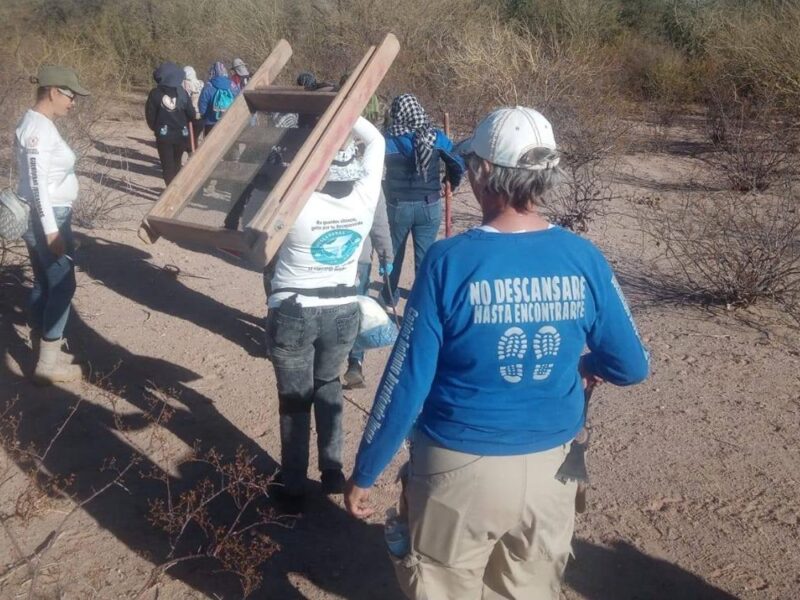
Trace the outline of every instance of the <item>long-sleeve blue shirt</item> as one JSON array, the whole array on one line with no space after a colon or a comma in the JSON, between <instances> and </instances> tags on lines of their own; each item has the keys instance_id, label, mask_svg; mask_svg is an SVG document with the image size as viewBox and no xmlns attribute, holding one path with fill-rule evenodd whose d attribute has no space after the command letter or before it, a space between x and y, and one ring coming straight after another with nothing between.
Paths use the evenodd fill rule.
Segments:
<instances>
[{"instance_id":1,"label":"long-sleeve blue shirt","mask_svg":"<svg viewBox=\"0 0 800 600\"><path fill-rule=\"evenodd\" d=\"M432 245L422 263L405 312L404 323L380 383L358 453L353 475L356 486L370 487L390 461L415 421L418 428L443 447L477 455L518 455L550 449L571 440L583 425L584 394L578 364L585 347L590 348L584 363L588 371L616 385L630 385L647 377L649 362L621 290L608 262L592 243L556 226L547 230L522 233L497 233L475 229Z\"/></svg>"},{"instance_id":2,"label":"long-sleeve blue shirt","mask_svg":"<svg viewBox=\"0 0 800 600\"><path fill-rule=\"evenodd\" d=\"M386 137L386 172L383 186L387 201L393 204L404 201L420 201L429 198L439 198L441 194L440 161L445 165L445 174L453 189L458 187L465 171L465 165L461 156L453 150L453 142L440 130L436 130L436 137L433 148L433 154L424 177L417 173L417 167L414 155L414 134L406 134Z\"/></svg>"}]
</instances>

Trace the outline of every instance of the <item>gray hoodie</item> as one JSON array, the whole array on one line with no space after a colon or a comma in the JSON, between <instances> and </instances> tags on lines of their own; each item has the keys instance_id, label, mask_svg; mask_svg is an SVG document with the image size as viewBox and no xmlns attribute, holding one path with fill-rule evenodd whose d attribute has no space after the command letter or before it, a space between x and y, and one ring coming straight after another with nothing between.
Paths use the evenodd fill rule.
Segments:
<instances>
[{"instance_id":1,"label":"gray hoodie","mask_svg":"<svg viewBox=\"0 0 800 600\"><path fill-rule=\"evenodd\" d=\"M370 263L373 247L377 254L380 262L384 264L394 262L394 256L389 226L385 198L382 188L379 199L374 215L373 222L369 235L364 243L361 254L358 260L359 263Z\"/></svg>"}]
</instances>

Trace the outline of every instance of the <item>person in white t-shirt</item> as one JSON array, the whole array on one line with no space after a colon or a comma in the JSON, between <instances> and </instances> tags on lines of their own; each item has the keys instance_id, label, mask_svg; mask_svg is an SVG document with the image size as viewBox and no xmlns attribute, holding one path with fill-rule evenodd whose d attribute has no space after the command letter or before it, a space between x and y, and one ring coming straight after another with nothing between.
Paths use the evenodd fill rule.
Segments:
<instances>
[{"instance_id":1,"label":"person in white t-shirt","mask_svg":"<svg viewBox=\"0 0 800 600\"><path fill-rule=\"evenodd\" d=\"M287 512L302 512L308 465L311 409L314 409L322 487L325 494L343 493L345 480L342 470L342 390L339 378L358 331L360 318L355 287L359 254L365 239L369 234L380 193L385 143L379 131L367 119L359 118L352 132L354 138L340 150L330 167L325 181L311 197L299 215L279 251L268 297L267 347L276 375L279 400L281 455L280 487L276 491ZM356 140L365 145L362 158L357 157Z\"/></svg>"},{"instance_id":2,"label":"person in white t-shirt","mask_svg":"<svg viewBox=\"0 0 800 600\"><path fill-rule=\"evenodd\" d=\"M17 193L31 204L28 230L24 236L31 262L34 278L30 301L31 340L38 357L33 377L35 382L43 385L79 380L82 374L80 366L72 363L74 358L63 350L63 335L76 285L74 272L71 222L72 206L78 195L78 182L75 172L75 154L61 136L54 123L56 119L66 116L74 106L76 96L86 96L90 93L80 84L74 71L66 67L42 66L32 81L38 85L35 105L26 112L18 124L15 133L15 152L17 157L19 178Z\"/></svg>"}]
</instances>

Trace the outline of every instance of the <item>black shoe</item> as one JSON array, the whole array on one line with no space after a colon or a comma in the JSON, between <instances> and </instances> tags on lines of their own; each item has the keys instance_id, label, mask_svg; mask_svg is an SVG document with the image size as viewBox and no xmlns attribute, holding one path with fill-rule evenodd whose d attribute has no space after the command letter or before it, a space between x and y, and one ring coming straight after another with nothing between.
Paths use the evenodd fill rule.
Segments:
<instances>
[{"instance_id":1,"label":"black shoe","mask_svg":"<svg viewBox=\"0 0 800 600\"><path fill-rule=\"evenodd\" d=\"M279 494L275 496L277 510L285 515L292 516L298 516L305 512L306 507L305 504L306 497L302 494L298 495L284 494Z\"/></svg>"},{"instance_id":2,"label":"black shoe","mask_svg":"<svg viewBox=\"0 0 800 600\"><path fill-rule=\"evenodd\" d=\"M268 487L268 492L270 496L275 502L278 509L281 513L294 516L305 512L305 494L293 494L286 492L282 482L281 474L277 473L273 478Z\"/></svg>"},{"instance_id":3,"label":"black shoe","mask_svg":"<svg viewBox=\"0 0 800 600\"><path fill-rule=\"evenodd\" d=\"M348 364L348 368L343 377L345 389L356 389L365 387L361 361L355 360L350 360Z\"/></svg>"},{"instance_id":4,"label":"black shoe","mask_svg":"<svg viewBox=\"0 0 800 600\"><path fill-rule=\"evenodd\" d=\"M323 493L327 495L344 494L346 481L342 471L338 469L327 469L322 471L321 478L321 485Z\"/></svg>"}]
</instances>

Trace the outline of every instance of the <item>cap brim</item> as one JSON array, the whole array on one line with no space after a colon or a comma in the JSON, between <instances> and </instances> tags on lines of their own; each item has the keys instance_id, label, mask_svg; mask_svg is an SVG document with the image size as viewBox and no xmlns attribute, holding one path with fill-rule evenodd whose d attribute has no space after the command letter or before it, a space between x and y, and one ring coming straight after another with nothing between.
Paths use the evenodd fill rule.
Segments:
<instances>
[{"instance_id":1,"label":"cap brim","mask_svg":"<svg viewBox=\"0 0 800 600\"><path fill-rule=\"evenodd\" d=\"M473 144L474 137L470 137L460 141L456 143L453 147L453 153L458 155L465 156L469 154L474 153Z\"/></svg>"},{"instance_id":2,"label":"cap brim","mask_svg":"<svg viewBox=\"0 0 800 600\"><path fill-rule=\"evenodd\" d=\"M85 88L81 86L77 85L75 86L69 86L68 90L69 89L76 94L80 96L89 96L91 95L89 91Z\"/></svg>"}]
</instances>

